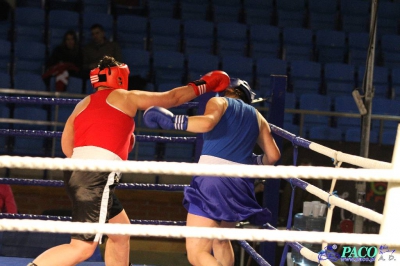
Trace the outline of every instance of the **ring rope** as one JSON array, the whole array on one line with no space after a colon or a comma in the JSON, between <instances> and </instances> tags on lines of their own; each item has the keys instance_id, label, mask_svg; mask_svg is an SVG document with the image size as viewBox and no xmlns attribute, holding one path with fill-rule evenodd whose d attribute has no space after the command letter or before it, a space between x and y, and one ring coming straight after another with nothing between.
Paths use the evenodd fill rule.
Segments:
<instances>
[{"instance_id":1,"label":"ring rope","mask_svg":"<svg viewBox=\"0 0 400 266\"><path fill-rule=\"evenodd\" d=\"M29 136L52 137L62 137L62 132L56 131L34 130L28 130L6 129L0 129L0 135L21 136ZM163 136L141 135L136 135L135 140L139 142L151 142L168 143L170 142L175 143L179 142L180 143L195 143L197 137L169 137Z\"/></svg>"},{"instance_id":2,"label":"ring rope","mask_svg":"<svg viewBox=\"0 0 400 266\"><path fill-rule=\"evenodd\" d=\"M183 175L190 176L199 175L229 177L270 178L289 178L330 179L335 178L339 180L373 181L390 182L400 182L400 177L396 171L392 169L362 169L348 168L314 167L312 172L308 166L280 166L258 165L249 165L235 164L221 170L221 165L177 162L130 161L118 161L87 159L54 158L42 157L14 156L2 155L0 158L0 166L5 168L61 170L96 171L135 173L160 174Z\"/></svg>"},{"instance_id":3,"label":"ring rope","mask_svg":"<svg viewBox=\"0 0 400 266\"><path fill-rule=\"evenodd\" d=\"M5 103L19 103L38 104L59 105L75 105L81 101L81 99L58 98L34 97L30 97L0 96L0 102ZM184 108L186 109L191 108L198 107L198 102L187 102L180 105L172 108Z\"/></svg>"},{"instance_id":4,"label":"ring rope","mask_svg":"<svg viewBox=\"0 0 400 266\"><path fill-rule=\"evenodd\" d=\"M332 266L334 265L331 261L327 260L319 260L319 254L316 253L305 247L301 244L297 242L286 242L287 246L288 245L294 250L298 251L304 257L310 260L318 263L323 266ZM267 223L266 226L268 228L273 230L277 230L276 228L271 225Z\"/></svg>"},{"instance_id":5,"label":"ring rope","mask_svg":"<svg viewBox=\"0 0 400 266\"><path fill-rule=\"evenodd\" d=\"M33 220L40 220L61 221L71 221L73 217L67 216L60 216L44 215L22 214L21 214L0 213L0 218L13 219L20 219L20 220L24 219ZM161 225L174 225L178 226L178 225L182 226L186 225L186 221L179 221L157 220L152 220L134 219L130 219L130 223L133 224L140 224Z\"/></svg>"},{"instance_id":6,"label":"ring rope","mask_svg":"<svg viewBox=\"0 0 400 266\"><path fill-rule=\"evenodd\" d=\"M118 189L127 189L146 190L169 191L184 191L182 190L189 185L177 184L155 184L133 183L119 183L117 186ZM0 178L0 184L28 185L36 185L50 187L64 187L64 181L60 180L46 180L32 179L10 178Z\"/></svg>"},{"instance_id":7,"label":"ring rope","mask_svg":"<svg viewBox=\"0 0 400 266\"><path fill-rule=\"evenodd\" d=\"M363 157L359 156L352 155L340 152L316 143L310 141L300 137L274 125L270 123L271 131L275 134L292 142L296 146L300 146L314 151L324 155L328 157L333 158L337 161L348 163L357 166L365 168L384 169L389 169L392 167L391 163L384 162Z\"/></svg>"},{"instance_id":8,"label":"ring rope","mask_svg":"<svg viewBox=\"0 0 400 266\"><path fill-rule=\"evenodd\" d=\"M300 231L274 230L254 229L208 228L202 227L180 226L156 225L109 224L56 221L30 220L6 219L0 219L0 230L5 231L21 231L40 232L63 233L92 234L105 234L124 235L148 237L153 236L157 237L180 238L200 238L234 240L263 241L280 242L294 242L317 243L325 242L332 243L339 243L351 245L380 245L384 243L389 246L400 246L398 236L394 234L387 235L369 234L346 234L346 238L344 233L335 233Z\"/></svg>"},{"instance_id":9,"label":"ring rope","mask_svg":"<svg viewBox=\"0 0 400 266\"><path fill-rule=\"evenodd\" d=\"M256 261L258 265L263 266L271 266L267 261L252 248L249 244L249 243L243 240L239 240L238 242L242 248L246 250L249 255Z\"/></svg>"}]
</instances>

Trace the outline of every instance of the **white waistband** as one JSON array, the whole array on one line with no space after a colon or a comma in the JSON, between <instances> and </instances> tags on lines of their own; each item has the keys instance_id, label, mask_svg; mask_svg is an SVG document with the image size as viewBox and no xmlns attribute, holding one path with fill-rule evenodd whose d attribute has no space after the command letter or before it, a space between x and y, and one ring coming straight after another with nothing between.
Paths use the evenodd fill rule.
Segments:
<instances>
[{"instance_id":1,"label":"white waistband","mask_svg":"<svg viewBox=\"0 0 400 266\"><path fill-rule=\"evenodd\" d=\"M103 148L98 147L94 146L84 146L82 147L76 147L73 149L73 153L71 157L71 158L78 159L95 159L114 160L122 160L119 156L110 151Z\"/></svg>"},{"instance_id":2,"label":"white waistband","mask_svg":"<svg viewBox=\"0 0 400 266\"><path fill-rule=\"evenodd\" d=\"M221 158L208 155L201 155L199 159L198 163L203 164L241 164L236 162L235 162L224 159Z\"/></svg>"}]
</instances>

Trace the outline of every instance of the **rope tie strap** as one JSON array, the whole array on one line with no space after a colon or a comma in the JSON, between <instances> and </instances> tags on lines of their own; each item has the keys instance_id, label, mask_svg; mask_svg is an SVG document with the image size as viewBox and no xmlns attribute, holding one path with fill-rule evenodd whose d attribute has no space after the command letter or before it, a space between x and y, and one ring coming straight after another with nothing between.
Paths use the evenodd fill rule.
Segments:
<instances>
[{"instance_id":1,"label":"rope tie strap","mask_svg":"<svg viewBox=\"0 0 400 266\"><path fill-rule=\"evenodd\" d=\"M329 202L330 198L332 195L338 197L337 192L338 191L333 191L331 195L330 193L327 200L327 205L329 209L331 207L331 203Z\"/></svg>"}]
</instances>

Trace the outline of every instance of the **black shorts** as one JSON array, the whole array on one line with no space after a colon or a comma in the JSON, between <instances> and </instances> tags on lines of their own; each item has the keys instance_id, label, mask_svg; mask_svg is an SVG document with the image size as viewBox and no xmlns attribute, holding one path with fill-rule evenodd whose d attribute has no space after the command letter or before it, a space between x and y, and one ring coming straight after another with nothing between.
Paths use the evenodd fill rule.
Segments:
<instances>
[{"instance_id":1,"label":"black shorts","mask_svg":"<svg viewBox=\"0 0 400 266\"><path fill-rule=\"evenodd\" d=\"M68 196L69 196L72 202L72 222L106 223L112 218L119 214L124 209L114 193L115 188L118 184L120 177L120 173L75 171L64 171L64 181ZM100 234L93 235L91 234L72 234L71 237L75 239L86 241L93 241L100 242L102 235Z\"/></svg>"}]
</instances>

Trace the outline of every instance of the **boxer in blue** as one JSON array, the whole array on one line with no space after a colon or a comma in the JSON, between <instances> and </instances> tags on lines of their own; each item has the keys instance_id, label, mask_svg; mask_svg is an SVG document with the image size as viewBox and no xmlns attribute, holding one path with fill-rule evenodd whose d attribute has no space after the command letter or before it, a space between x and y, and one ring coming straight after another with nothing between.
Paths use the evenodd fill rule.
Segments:
<instances>
[{"instance_id":1,"label":"boxer in blue","mask_svg":"<svg viewBox=\"0 0 400 266\"><path fill-rule=\"evenodd\" d=\"M268 122L251 104L255 95L247 82L236 78L231 78L229 87L225 91L224 97L213 97L207 103L204 115L193 116L175 115L162 107L151 107L144 112L144 122L148 127L153 128L184 130L195 133L203 133L204 141L199 163L216 164L254 164L253 149L257 143L264 153L257 158L259 163L266 165L273 165L280 157L280 152L272 136ZM270 217L269 209L264 209L257 203L254 193L254 179L244 177L240 178L195 176L189 187L185 188L183 204L188 211L187 226L205 227L230 228L234 227L237 222L249 219L258 225L267 222ZM234 255L231 243L227 240L192 238L186 238L186 246L189 262L193 265L199 266L203 265L210 266L234 266Z\"/></svg>"}]
</instances>

